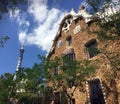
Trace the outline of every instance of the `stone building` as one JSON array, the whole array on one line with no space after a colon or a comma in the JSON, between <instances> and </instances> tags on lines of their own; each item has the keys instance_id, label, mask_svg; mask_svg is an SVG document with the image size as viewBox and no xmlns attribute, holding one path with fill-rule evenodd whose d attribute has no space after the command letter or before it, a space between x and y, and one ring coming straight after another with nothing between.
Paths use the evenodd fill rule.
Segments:
<instances>
[{"instance_id":1,"label":"stone building","mask_svg":"<svg viewBox=\"0 0 120 104\"><path fill-rule=\"evenodd\" d=\"M94 75L89 76L84 85L85 92L80 92L78 88L74 93L75 103L76 104L120 104L120 73L119 71L114 68L120 69L120 65L116 66L115 65L109 58L110 58L107 53L107 52L114 53L114 55L118 55L115 53L120 52L120 39L113 41L112 40L104 41L99 40L97 35L94 33L89 33L89 31L87 30L93 31L98 29L98 26L94 23L98 20L95 18L93 18L93 16L87 12L84 6L80 6L78 13L77 13L73 10L68 14L64 16L64 17L61 22L57 33L55 38L54 38L52 47L47 55L48 58L53 59L57 56L65 55L71 58L79 61L80 60L99 60L98 65L100 66L99 67L94 74ZM95 52L94 49L96 49L100 51L101 52Z\"/></svg>"}]
</instances>

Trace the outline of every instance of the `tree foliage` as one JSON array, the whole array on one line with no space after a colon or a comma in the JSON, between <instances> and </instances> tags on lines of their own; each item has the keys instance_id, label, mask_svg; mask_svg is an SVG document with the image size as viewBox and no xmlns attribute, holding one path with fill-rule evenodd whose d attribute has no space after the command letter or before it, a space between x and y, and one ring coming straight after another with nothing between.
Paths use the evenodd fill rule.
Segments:
<instances>
[{"instance_id":1,"label":"tree foliage","mask_svg":"<svg viewBox=\"0 0 120 104\"><path fill-rule=\"evenodd\" d=\"M11 39L7 36L1 36L0 39L0 47L4 47L4 45L8 39Z\"/></svg>"},{"instance_id":2,"label":"tree foliage","mask_svg":"<svg viewBox=\"0 0 120 104\"><path fill-rule=\"evenodd\" d=\"M0 104L10 104L10 99L13 95L12 91L13 93L12 88L13 87L10 87L15 85L13 81L13 75L9 73L5 73L5 74L0 76ZM11 92L11 93L10 94L10 92Z\"/></svg>"},{"instance_id":3,"label":"tree foliage","mask_svg":"<svg viewBox=\"0 0 120 104\"><path fill-rule=\"evenodd\" d=\"M16 8L21 8L22 10L21 6L26 4L27 2L27 0L0 0L0 17L1 19L4 13L8 13L10 9L14 11Z\"/></svg>"},{"instance_id":4,"label":"tree foliage","mask_svg":"<svg viewBox=\"0 0 120 104\"><path fill-rule=\"evenodd\" d=\"M31 68L23 68L19 70L16 74L16 77L17 75L15 82L13 79L13 75L8 73L6 73L0 77L0 103L6 104L9 103L9 98L18 99L19 103L29 104L34 103L35 103L37 97L38 98L44 97L42 101L43 101L43 104L47 104L46 101L47 99L50 104L50 102L53 98L53 93L54 91L58 91L65 94L66 98L68 98L71 102L75 91L78 87L78 86L82 85L84 80L86 80L86 77L88 77L98 68L94 65L96 65L96 61L88 61L90 60L78 61L74 60L71 64L64 64L63 65L63 60L68 61L63 59L63 57L56 57L55 60L51 60L46 58L39 55L40 61L41 59L40 64L36 64ZM105 15L105 11L111 4L112 0L86 0L88 4L89 10L96 15L96 14L99 10L104 16L104 18L99 18L97 22L95 23L100 27L95 31L89 31L98 35L100 41L102 41L106 42L106 43L103 49L100 49L100 53L104 54L104 55L110 62L111 66L115 69L119 70L120 68L120 52L115 53L109 52L111 51L106 50L110 40L115 41L115 40L119 40L120 32L120 24L119 11L112 15ZM22 1L16 0L10 0L12 1L6 0L1 0L0 3L0 13L4 13L8 12L9 7L10 8L14 10L15 8ZM10 38L6 36L0 40L1 45L3 46L4 42ZM53 69L54 69L56 68L58 69L58 73L54 73ZM72 92L68 92L68 88L73 89ZM17 90L20 90L23 89L23 92L18 93ZM68 63L66 62L64 62L64 63Z\"/></svg>"},{"instance_id":5,"label":"tree foliage","mask_svg":"<svg viewBox=\"0 0 120 104\"><path fill-rule=\"evenodd\" d=\"M11 9L13 13L16 9L26 10L24 9L27 7L24 7L28 5L27 4L28 0L0 0L0 19L2 19L2 18L5 13L9 13L9 12ZM7 36L4 36L0 35L0 47L3 47L5 43L8 39L11 39Z\"/></svg>"},{"instance_id":6,"label":"tree foliage","mask_svg":"<svg viewBox=\"0 0 120 104\"><path fill-rule=\"evenodd\" d=\"M46 58L39 55L41 62L40 64L33 64L35 65L31 68L24 68L19 70L16 75L17 75L16 80L16 91L22 89L24 89L22 93L15 93L18 95L16 95L19 100L19 102L24 102L25 104L25 101L27 102L27 99L35 102L36 100L36 98L42 99L41 102L48 104L53 100L54 100L54 91L58 91L63 95L64 95L66 99L71 102L73 100L72 98L75 91L78 88L79 84L80 86L85 79L87 75L88 76L93 72L95 71L96 67L97 66L93 66L95 63L95 61L93 62L85 60L86 61L75 61L77 60L72 61L71 65L68 65L64 66L63 61L63 57L56 57L55 60L50 60ZM59 67L59 73L54 73L53 69L56 67ZM72 89L73 87L74 85L74 89L73 92L69 93L67 90L68 88ZM66 102L65 98L64 100L63 98L62 100ZM24 100L25 98L26 100ZM46 100L47 98L47 102ZM28 99L29 98L31 99Z\"/></svg>"},{"instance_id":7,"label":"tree foliage","mask_svg":"<svg viewBox=\"0 0 120 104\"><path fill-rule=\"evenodd\" d=\"M86 2L88 6L89 11L92 11L93 15L93 16L98 18L98 21L96 23L98 27L99 25L99 29L96 30L98 31L91 31L93 34L93 32L97 34L100 39L109 39L107 40L119 39L120 33L120 28L119 30L120 22L120 4L119 0L114 1L112 0L86 0Z\"/></svg>"},{"instance_id":8,"label":"tree foliage","mask_svg":"<svg viewBox=\"0 0 120 104\"><path fill-rule=\"evenodd\" d=\"M115 69L120 70L120 52L118 51L108 49L111 47L109 47L111 43L115 44L116 42L116 45L119 44L120 36L120 27L119 29L120 25L120 1L118 0L113 1L115 0L86 0L86 2L88 5L88 9L91 11L93 11L93 17L96 17L97 18L97 22L96 20L95 23L97 27L97 29L93 30L88 29L90 34L94 34L93 33L97 35L100 42L102 42L104 46L100 49L100 53L102 53L109 61L113 69Z\"/></svg>"},{"instance_id":9,"label":"tree foliage","mask_svg":"<svg viewBox=\"0 0 120 104\"><path fill-rule=\"evenodd\" d=\"M82 84L83 84L83 82L86 78L87 77L97 69L97 66L95 66L96 61L90 61L86 60L82 61L77 61L75 60L70 63L72 64L66 64L68 65L63 64L63 59L65 64L69 60L66 60L61 57L57 58L54 59L56 60L49 60L49 62L47 62L47 75L46 77L48 86L50 86L54 89L52 90L55 91L63 92L68 99L72 104L73 96L75 91L78 87L79 86ZM57 66L58 68L58 73L54 73L54 70ZM68 92L68 89L73 89L73 91L72 92Z\"/></svg>"}]
</instances>

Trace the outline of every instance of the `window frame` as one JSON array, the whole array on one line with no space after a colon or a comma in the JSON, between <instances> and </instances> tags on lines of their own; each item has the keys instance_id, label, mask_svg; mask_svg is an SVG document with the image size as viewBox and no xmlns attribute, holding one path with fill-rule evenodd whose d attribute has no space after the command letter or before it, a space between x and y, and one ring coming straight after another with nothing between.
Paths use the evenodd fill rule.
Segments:
<instances>
[{"instance_id":1,"label":"window frame","mask_svg":"<svg viewBox=\"0 0 120 104\"><path fill-rule=\"evenodd\" d=\"M96 56L99 52L97 45L97 40L95 39L93 39L89 41L85 44L85 50L84 50L86 54L87 59L94 58L92 57Z\"/></svg>"},{"instance_id":2,"label":"window frame","mask_svg":"<svg viewBox=\"0 0 120 104\"><path fill-rule=\"evenodd\" d=\"M70 68L68 69L72 68L70 67L72 64L74 60L75 62L75 53L74 52L64 55L63 56L63 68L64 66L63 70L66 70L66 68Z\"/></svg>"},{"instance_id":3,"label":"window frame","mask_svg":"<svg viewBox=\"0 0 120 104\"><path fill-rule=\"evenodd\" d=\"M68 35L66 38L66 42L67 46L70 46L72 42L72 38L71 35Z\"/></svg>"}]
</instances>

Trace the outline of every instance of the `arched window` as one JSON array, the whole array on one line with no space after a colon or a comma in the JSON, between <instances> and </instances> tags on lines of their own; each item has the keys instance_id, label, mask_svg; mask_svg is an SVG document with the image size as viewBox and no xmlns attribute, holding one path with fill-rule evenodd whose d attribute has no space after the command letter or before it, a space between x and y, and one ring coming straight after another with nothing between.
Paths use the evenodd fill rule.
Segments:
<instances>
[{"instance_id":1,"label":"arched window","mask_svg":"<svg viewBox=\"0 0 120 104\"><path fill-rule=\"evenodd\" d=\"M95 39L93 39L89 41L85 44L85 50L87 57L87 58L91 58L95 56L99 53L99 51L97 47L97 43Z\"/></svg>"},{"instance_id":2,"label":"arched window","mask_svg":"<svg viewBox=\"0 0 120 104\"><path fill-rule=\"evenodd\" d=\"M66 38L66 42L67 46L70 46L72 42L72 38L71 35L68 35Z\"/></svg>"}]
</instances>

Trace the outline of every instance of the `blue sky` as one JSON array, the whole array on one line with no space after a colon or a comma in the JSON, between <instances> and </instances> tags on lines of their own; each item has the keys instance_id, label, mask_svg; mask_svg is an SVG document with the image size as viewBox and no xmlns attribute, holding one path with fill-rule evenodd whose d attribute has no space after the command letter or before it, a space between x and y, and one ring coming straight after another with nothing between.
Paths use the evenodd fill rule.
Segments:
<instances>
[{"instance_id":1,"label":"blue sky","mask_svg":"<svg viewBox=\"0 0 120 104\"><path fill-rule=\"evenodd\" d=\"M26 12L22 12L22 11L16 8L15 12L14 13L10 10L8 14L4 15L4 17L1 21L0 19L0 34L4 36L4 35L8 35L10 38L6 43L4 47L2 48L0 48L0 74L2 74L6 72L14 73L16 69L19 54L19 50L21 46L21 42L25 44L25 50L22 65L22 67L31 67L35 64L33 63L39 63L39 60L37 56L39 54L45 55L49 50L53 39L56 34L60 22L66 13L71 12L69 11L73 8L77 13L78 7L82 4L80 3L84 4L85 3L81 1L83 0L49 0L49 3L48 0L29 0L29 4L27 9Z\"/></svg>"}]
</instances>

